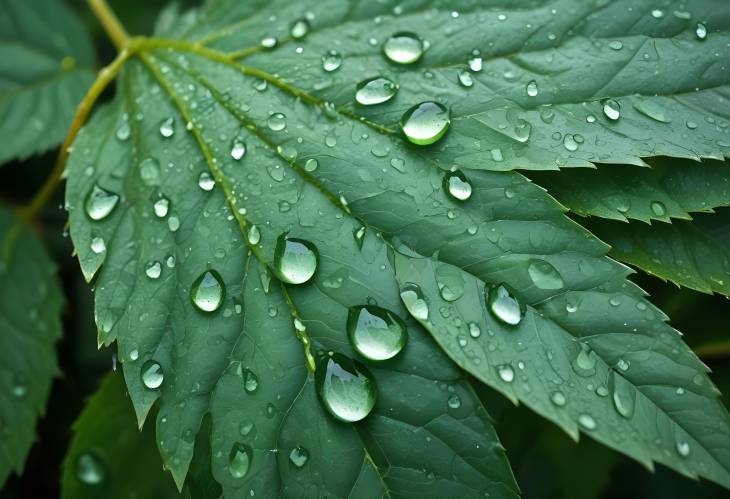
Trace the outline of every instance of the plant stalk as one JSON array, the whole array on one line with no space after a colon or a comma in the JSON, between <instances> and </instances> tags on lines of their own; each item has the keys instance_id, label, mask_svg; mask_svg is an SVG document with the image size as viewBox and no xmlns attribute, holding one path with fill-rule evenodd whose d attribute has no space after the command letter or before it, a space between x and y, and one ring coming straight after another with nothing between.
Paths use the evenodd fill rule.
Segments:
<instances>
[{"instance_id":1,"label":"plant stalk","mask_svg":"<svg viewBox=\"0 0 730 499\"><path fill-rule=\"evenodd\" d=\"M103 27L108 36L116 47L120 52L127 47L130 38L125 29L115 14L105 0L87 0L90 7Z\"/></svg>"}]
</instances>

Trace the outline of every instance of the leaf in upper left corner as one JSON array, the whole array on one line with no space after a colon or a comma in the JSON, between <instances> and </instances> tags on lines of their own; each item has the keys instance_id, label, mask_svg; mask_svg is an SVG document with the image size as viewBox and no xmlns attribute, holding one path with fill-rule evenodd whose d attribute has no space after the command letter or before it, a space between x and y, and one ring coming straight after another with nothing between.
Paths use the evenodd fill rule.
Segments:
<instances>
[{"instance_id":1,"label":"leaf in upper left corner","mask_svg":"<svg viewBox=\"0 0 730 499\"><path fill-rule=\"evenodd\" d=\"M36 422L44 411L53 378L58 372L54 345L61 333L60 313L62 302L62 296L55 274L55 265L50 259L43 246L29 228L7 210L0 210L0 488L11 472L21 473L27 456L35 437Z\"/></svg>"},{"instance_id":2,"label":"leaf in upper left corner","mask_svg":"<svg viewBox=\"0 0 730 499\"><path fill-rule=\"evenodd\" d=\"M58 146L66 134L78 104L95 77L92 68L94 61L93 45L89 34L79 18L64 2L56 0L0 0L0 34L0 144L0 165L12 159L22 159Z\"/></svg>"}]
</instances>

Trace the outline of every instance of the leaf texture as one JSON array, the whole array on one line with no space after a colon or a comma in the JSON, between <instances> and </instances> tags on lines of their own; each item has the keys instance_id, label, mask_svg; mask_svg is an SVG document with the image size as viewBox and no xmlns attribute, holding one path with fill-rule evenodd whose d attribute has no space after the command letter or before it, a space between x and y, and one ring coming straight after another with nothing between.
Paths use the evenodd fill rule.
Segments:
<instances>
[{"instance_id":1,"label":"leaf texture","mask_svg":"<svg viewBox=\"0 0 730 499\"><path fill-rule=\"evenodd\" d=\"M36 423L45 410L52 380L58 371L54 344L61 334L60 314L62 303L61 291L55 275L56 268L40 242L28 227L7 210L0 210L0 366L0 430L3 436L0 442L0 484L4 483L11 472L20 474L35 438Z\"/></svg>"},{"instance_id":2,"label":"leaf texture","mask_svg":"<svg viewBox=\"0 0 730 499\"><path fill-rule=\"evenodd\" d=\"M0 44L0 142L4 145L0 151L0 164L13 159L21 159L44 152L59 145L66 134L78 104L95 77L92 68L94 62L93 45L87 30L75 13L60 0L1 0L0 31L3 35Z\"/></svg>"}]
</instances>

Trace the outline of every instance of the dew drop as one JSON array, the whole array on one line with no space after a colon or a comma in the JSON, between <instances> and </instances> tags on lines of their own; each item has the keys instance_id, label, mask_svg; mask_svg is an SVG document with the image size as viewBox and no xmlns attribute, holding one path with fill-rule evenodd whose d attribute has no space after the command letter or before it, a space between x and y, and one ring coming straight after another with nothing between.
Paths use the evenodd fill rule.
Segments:
<instances>
[{"instance_id":1,"label":"dew drop","mask_svg":"<svg viewBox=\"0 0 730 499\"><path fill-rule=\"evenodd\" d=\"M481 330L478 324L474 322L470 322L468 328L469 326L469 333L472 338L477 338L481 336Z\"/></svg>"},{"instance_id":2,"label":"dew drop","mask_svg":"<svg viewBox=\"0 0 730 499\"><path fill-rule=\"evenodd\" d=\"M229 454L229 471L232 476L239 479L246 476L250 467L252 459L252 449L247 445L239 442L233 445Z\"/></svg>"},{"instance_id":3,"label":"dew drop","mask_svg":"<svg viewBox=\"0 0 730 499\"><path fill-rule=\"evenodd\" d=\"M578 422L580 426L587 430L593 430L597 428L597 423L595 419L590 415L585 413L578 416Z\"/></svg>"},{"instance_id":4,"label":"dew drop","mask_svg":"<svg viewBox=\"0 0 730 499\"><path fill-rule=\"evenodd\" d=\"M515 375L513 368L508 364L504 364L497 367L497 372L501 380L507 383L511 383L514 379Z\"/></svg>"},{"instance_id":5,"label":"dew drop","mask_svg":"<svg viewBox=\"0 0 730 499\"><path fill-rule=\"evenodd\" d=\"M460 398L457 394L453 394L448 398L447 403L448 407L452 409L458 409L461 407L462 403Z\"/></svg>"},{"instance_id":6,"label":"dew drop","mask_svg":"<svg viewBox=\"0 0 730 499\"><path fill-rule=\"evenodd\" d=\"M400 295L401 299L409 313L415 318L419 320L424 321L428 319L429 311L428 306L422 293L421 289L417 284L411 283L407 283L400 289Z\"/></svg>"},{"instance_id":7,"label":"dew drop","mask_svg":"<svg viewBox=\"0 0 730 499\"><path fill-rule=\"evenodd\" d=\"M305 37L308 33L310 29L310 24L308 20L304 18L296 20L291 26L290 29L290 36L295 39L300 39Z\"/></svg>"},{"instance_id":8,"label":"dew drop","mask_svg":"<svg viewBox=\"0 0 730 499\"><path fill-rule=\"evenodd\" d=\"M613 50L620 51L623 47L623 43L619 40L614 40L610 42L609 42L608 46Z\"/></svg>"},{"instance_id":9,"label":"dew drop","mask_svg":"<svg viewBox=\"0 0 730 499\"><path fill-rule=\"evenodd\" d=\"M695 30L695 33L698 39L703 40L705 40L707 36L707 30L705 25L701 23L698 23Z\"/></svg>"},{"instance_id":10,"label":"dew drop","mask_svg":"<svg viewBox=\"0 0 730 499\"><path fill-rule=\"evenodd\" d=\"M89 452L86 452L78 456L75 465L76 476L80 482L88 486L99 486L104 482L107 472L104 464L100 457L93 453Z\"/></svg>"},{"instance_id":11,"label":"dew drop","mask_svg":"<svg viewBox=\"0 0 730 499\"><path fill-rule=\"evenodd\" d=\"M174 118L170 117L162 121L159 127L159 132L162 137L167 138L174 136Z\"/></svg>"},{"instance_id":12,"label":"dew drop","mask_svg":"<svg viewBox=\"0 0 730 499\"><path fill-rule=\"evenodd\" d=\"M550 399L553 404L558 407L562 407L566 405L567 401L567 399L564 393L560 391L555 391L550 394Z\"/></svg>"},{"instance_id":13,"label":"dew drop","mask_svg":"<svg viewBox=\"0 0 730 499\"><path fill-rule=\"evenodd\" d=\"M460 201L466 201L472 196L472 185L462 171L456 170L445 174L443 180L443 186L447 193L454 199Z\"/></svg>"},{"instance_id":14,"label":"dew drop","mask_svg":"<svg viewBox=\"0 0 730 499\"><path fill-rule=\"evenodd\" d=\"M109 216L117 205L119 200L119 196L96 185L95 184L88 194L85 201L85 211L88 217L93 220L98 221L102 220Z\"/></svg>"},{"instance_id":15,"label":"dew drop","mask_svg":"<svg viewBox=\"0 0 730 499\"><path fill-rule=\"evenodd\" d=\"M544 290L555 290L562 289L564 285L564 282L560 274L554 266L545 260L538 259L534 259L530 261L528 268L528 273L535 287Z\"/></svg>"},{"instance_id":16,"label":"dew drop","mask_svg":"<svg viewBox=\"0 0 730 499\"><path fill-rule=\"evenodd\" d=\"M416 62L422 57L424 50L423 41L415 34L411 32L398 32L387 39L383 45L383 52L388 59L393 62L399 64L411 64Z\"/></svg>"},{"instance_id":17,"label":"dew drop","mask_svg":"<svg viewBox=\"0 0 730 499\"><path fill-rule=\"evenodd\" d=\"M153 262L149 262L146 264L145 271L146 276L151 279L157 279L160 277L162 269L161 263L158 260Z\"/></svg>"},{"instance_id":18,"label":"dew drop","mask_svg":"<svg viewBox=\"0 0 730 499\"><path fill-rule=\"evenodd\" d=\"M256 225L251 225L248 229L247 239L250 244L255 245L259 243L261 238L260 231Z\"/></svg>"},{"instance_id":19,"label":"dew drop","mask_svg":"<svg viewBox=\"0 0 730 499\"><path fill-rule=\"evenodd\" d=\"M318 252L315 246L310 242L302 239L288 238L286 234L283 234L278 237L274 258L274 267L281 280L289 284L302 284L308 281L313 277L318 265Z\"/></svg>"},{"instance_id":20,"label":"dew drop","mask_svg":"<svg viewBox=\"0 0 730 499\"><path fill-rule=\"evenodd\" d=\"M145 387L151 390L155 390L161 386L164 380L164 373L161 366L157 361L149 360L142 365L141 374L141 379Z\"/></svg>"},{"instance_id":21,"label":"dew drop","mask_svg":"<svg viewBox=\"0 0 730 499\"><path fill-rule=\"evenodd\" d=\"M690 446L688 442L680 440L676 440L675 447L678 454L682 457L688 457L690 454Z\"/></svg>"},{"instance_id":22,"label":"dew drop","mask_svg":"<svg viewBox=\"0 0 730 499\"><path fill-rule=\"evenodd\" d=\"M154 158L147 158L142 160L139 166L139 175L144 184L148 186L156 186L160 184L160 171L159 162Z\"/></svg>"},{"instance_id":23,"label":"dew drop","mask_svg":"<svg viewBox=\"0 0 730 499\"><path fill-rule=\"evenodd\" d=\"M661 202L657 201L652 201L650 205L651 210L653 214L657 217L662 217L666 216L666 209L665 205Z\"/></svg>"},{"instance_id":24,"label":"dew drop","mask_svg":"<svg viewBox=\"0 0 730 499\"><path fill-rule=\"evenodd\" d=\"M606 99L602 101L602 107L604 115L611 121L617 121L620 117L620 104L616 100L612 99Z\"/></svg>"},{"instance_id":25,"label":"dew drop","mask_svg":"<svg viewBox=\"0 0 730 499\"><path fill-rule=\"evenodd\" d=\"M96 254L100 254L106 251L106 247L104 239L100 237L94 237L91 242L90 249Z\"/></svg>"},{"instance_id":26,"label":"dew drop","mask_svg":"<svg viewBox=\"0 0 730 499\"><path fill-rule=\"evenodd\" d=\"M474 83L472 75L468 71L464 70L460 70L457 74L458 80L461 85L467 88L472 87Z\"/></svg>"},{"instance_id":27,"label":"dew drop","mask_svg":"<svg viewBox=\"0 0 730 499\"><path fill-rule=\"evenodd\" d=\"M199 175L198 182L198 186L205 191L210 191L214 188L215 184L215 180L209 172L203 172Z\"/></svg>"},{"instance_id":28,"label":"dew drop","mask_svg":"<svg viewBox=\"0 0 730 499\"><path fill-rule=\"evenodd\" d=\"M223 279L217 271L211 269L204 272L195 280L191 288L191 298L194 305L200 310L204 312L213 312L219 308L223 302L225 295L225 287L223 283Z\"/></svg>"},{"instance_id":29,"label":"dew drop","mask_svg":"<svg viewBox=\"0 0 730 499\"><path fill-rule=\"evenodd\" d=\"M286 116L282 113L278 112L270 115L267 120L267 124L269 128L273 131L279 131L283 130L286 126Z\"/></svg>"},{"instance_id":30,"label":"dew drop","mask_svg":"<svg viewBox=\"0 0 730 499\"><path fill-rule=\"evenodd\" d=\"M245 392L249 394L254 393L258 389L259 383L258 377L250 370L246 369L243 373L243 383Z\"/></svg>"},{"instance_id":31,"label":"dew drop","mask_svg":"<svg viewBox=\"0 0 730 499\"><path fill-rule=\"evenodd\" d=\"M355 351L367 359L374 361L381 361L393 358L402 351L407 341L407 333L405 325L397 315L386 309L372 305L363 305L349 308L347 324L347 330L350 341Z\"/></svg>"},{"instance_id":32,"label":"dew drop","mask_svg":"<svg viewBox=\"0 0 730 499\"><path fill-rule=\"evenodd\" d=\"M357 84L355 98L359 104L367 106L374 105L386 102L392 99L396 94L398 90L398 85L386 78L382 77L375 77L362 81Z\"/></svg>"},{"instance_id":33,"label":"dew drop","mask_svg":"<svg viewBox=\"0 0 730 499\"><path fill-rule=\"evenodd\" d=\"M163 196L155 202L153 206L153 210L155 214L158 218L162 218L166 217L169 211L170 203L169 199Z\"/></svg>"},{"instance_id":34,"label":"dew drop","mask_svg":"<svg viewBox=\"0 0 730 499\"><path fill-rule=\"evenodd\" d=\"M526 310L525 305L518 300L508 289L503 283L486 289L486 303L489 310L494 317L500 321L508 325L515 326L519 324L523 317Z\"/></svg>"},{"instance_id":35,"label":"dew drop","mask_svg":"<svg viewBox=\"0 0 730 499\"><path fill-rule=\"evenodd\" d=\"M526 90L527 95L531 97L535 97L537 96L539 91L537 83L534 79L527 83Z\"/></svg>"},{"instance_id":36,"label":"dew drop","mask_svg":"<svg viewBox=\"0 0 730 499\"><path fill-rule=\"evenodd\" d=\"M305 171L308 172L313 172L318 169L319 164L317 159L311 158L305 162L304 167Z\"/></svg>"},{"instance_id":37,"label":"dew drop","mask_svg":"<svg viewBox=\"0 0 730 499\"><path fill-rule=\"evenodd\" d=\"M301 468L305 466L308 461L309 457L309 453L303 446L298 446L293 448L289 455L289 459L292 464L297 468Z\"/></svg>"},{"instance_id":38,"label":"dew drop","mask_svg":"<svg viewBox=\"0 0 730 499\"><path fill-rule=\"evenodd\" d=\"M242 140L238 139L234 139L232 143L230 154L233 159L237 161L243 158L246 152L246 145Z\"/></svg>"},{"instance_id":39,"label":"dew drop","mask_svg":"<svg viewBox=\"0 0 730 499\"><path fill-rule=\"evenodd\" d=\"M342 56L338 51L334 50L330 50L321 56L322 68L327 72L331 72L339 69L342 63Z\"/></svg>"},{"instance_id":40,"label":"dew drop","mask_svg":"<svg viewBox=\"0 0 730 499\"><path fill-rule=\"evenodd\" d=\"M400 121L400 126L407 139L411 142L418 145L427 145L432 144L437 141L445 134L449 127L451 122L449 110L441 104L433 101L426 101L412 107L406 111Z\"/></svg>"},{"instance_id":41,"label":"dew drop","mask_svg":"<svg viewBox=\"0 0 730 499\"><path fill-rule=\"evenodd\" d=\"M362 420L373 410L377 397L377 388L372 375L366 367L357 361L336 353L331 353L322 359L315 372L315 382L320 400L327 411L337 419L346 422L354 422Z\"/></svg>"},{"instance_id":42,"label":"dew drop","mask_svg":"<svg viewBox=\"0 0 730 499\"><path fill-rule=\"evenodd\" d=\"M609 375L609 390L611 391L613 404L618 414L629 420L634 414L636 399L636 395L634 387L622 376L617 374L612 370Z\"/></svg>"}]
</instances>

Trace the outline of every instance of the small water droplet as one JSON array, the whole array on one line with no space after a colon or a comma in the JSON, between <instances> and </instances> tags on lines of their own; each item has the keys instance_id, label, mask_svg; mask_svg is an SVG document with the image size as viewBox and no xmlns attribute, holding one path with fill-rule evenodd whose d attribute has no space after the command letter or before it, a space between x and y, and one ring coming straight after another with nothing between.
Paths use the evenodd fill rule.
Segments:
<instances>
[{"instance_id":1,"label":"small water droplet","mask_svg":"<svg viewBox=\"0 0 730 499\"><path fill-rule=\"evenodd\" d=\"M163 196L162 196L153 204L153 210L155 214L158 218L162 218L166 217L169 211L170 203L169 199Z\"/></svg>"},{"instance_id":2,"label":"small water droplet","mask_svg":"<svg viewBox=\"0 0 730 499\"><path fill-rule=\"evenodd\" d=\"M537 96L539 91L537 83L534 79L527 83L526 89L527 95L531 97L535 97Z\"/></svg>"},{"instance_id":3,"label":"small water droplet","mask_svg":"<svg viewBox=\"0 0 730 499\"><path fill-rule=\"evenodd\" d=\"M452 409L458 409L460 408L462 403L460 398L457 394L453 394L448 397L447 403L448 407Z\"/></svg>"},{"instance_id":4,"label":"small water droplet","mask_svg":"<svg viewBox=\"0 0 730 499\"><path fill-rule=\"evenodd\" d=\"M614 40L610 42L609 42L608 46L612 49L618 51L622 49L623 47L623 43L619 40Z\"/></svg>"},{"instance_id":5,"label":"small water droplet","mask_svg":"<svg viewBox=\"0 0 730 499\"><path fill-rule=\"evenodd\" d=\"M246 146L244 142L240 139L234 139L232 143L230 154L233 159L237 161L243 158L246 152Z\"/></svg>"},{"instance_id":6,"label":"small water droplet","mask_svg":"<svg viewBox=\"0 0 730 499\"><path fill-rule=\"evenodd\" d=\"M474 81L472 75L468 71L464 70L460 70L457 74L459 83L464 87L468 88L473 86Z\"/></svg>"},{"instance_id":7,"label":"small water droplet","mask_svg":"<svg viewBox=\"0 0 730 499\"><path fill-rule=\"evenodd\" d=\"M309 458L309 453L303 446L298 446L293 448L289 455L289 459L292 464L297 468L301 468L305 466Z\"/></svg>"},{"instance_id":8,"label":"small water droplet","mask_svg":"<svg viewBox=\"0 0 730 499\"><path fill-rule=\"evenodd\" d=\"M131 132L131 128L128 122L126 120L120 124L116 131L116 136L118 140L122 141L126 141L130 136Z\"/></svg>"},{"instance_id":9,"label":"small water droplet","mask_svg":"<svg viewBox=\"0 0 730 499\"><path fill-rule=\"evenodd\" d=\"M260 40L260 45L265 48L270 49L276 47L278 44L278 40L276 37L272 36L265 36Z\"/></svg>"},{"instance_id":10,"label":"small water droplet","mask_svg":"<svg viewBox=\"0 0 730 499\"><path fill-rule=\"evenodd\" d=\"M657 217L662 217L666 216L666 209L665 205L661 202L657 201L652 201L650 207L653 214Z\"/></svg>"},{"instance_id":11,"label":"small water droplet","mask_svg":"<svg viewBox=\"0 0 730 499\"><path fill-rule=\"evenodd\" d=\"M215 184L215 180L209 172L203 172L199 175L198 182L199 187L205 191L210 191L214 188Z\"/></svg>"},{"instance_id":12,"label":"small water droplet","mask_svg":"<svg viewBox=\"0 0 730 499\"><path fill-rule=\"evenodd\" d=\"M375 77L362 81L357 84L355 98L358 103L367 106L374 105L386 102L392 99L396 94L398 90L398 85L386 78L382 77Z\"/></svg>"},{"instance_id":13,"label":"small water droplet","mask_svg":"<svg viewBox=\"0 0 730 499\"><path fill-rule=\"evenodd\" d=\"M318 159L310 158L305 163L304 168L306 172L313 172L318 169L319 164L317 160Z\"/></svg>"},{"instance_id":14,"label":"small water droplet","mask_svg":"<svg viewBox=\"0 0 730 499\"><path fill-rule=\"evenodd\" d=\"M604 115L611 121L617 121L620 117L620 104L616 100L612 99L606 99L602 101L602 107Z\"/></svg>"},{"instance_id":15,"label":"small water droplet","mask_svg":"<svg viewBox=\"0 0 730 499\"><path fill-rule=\"evenodd\" d=\"M243 373L243 383L245 392L250 394L255 392L259 386L259 381L257 376L250 370L246 369Z\"/></svg>"},{"instance_id":16,"label":"small water droplet","mask_svg":"<svg viewBox=\"0 0 730 499\"><path fill-rule=\"evenodd\" d=\"M315 372L315 382L320 399L325 408L336 418L345 422L354 422L362 420L373 410L377 397L377 388L372 375L366 367L357 361L336 353L332 353L322 359Z\"/></svg>"},{"instance_id":17,"label":"small water droplet","mask_svg":"<svg viewBox=\"0 0 730 499\"><path fill-rule=\"evenodd\" d=\"M585 413L578 416L578 422L580 426L587 430L593 430L597 428L597 423L595 419L590 415Z\"/></svg>"},{"instance_id":18,"label":"small water droplet","mask_svg":"<svg viewBox=\"0 0 730 499\"><path fill-rule=\"evenodd\" d=\"M578 343L579 347L575 357L571 364L575 372L582 377L588 377L594 375L596 371L597 358L595 354L587 344L583 343Z\"/></svg>"},{"instance_id":19,"label":"small water droplet","mask_svg":"<svg viewBox=\"0 0 730 499\"><path fill-rule=\"evenodd\" d=\"M92 251L96 254L100 254L106 251L106 247L104 239L100 237L94 237L91 242L90 247Z\"/></svg>"},{"instance_id":20,"label":"small water droplet","mask_svg":"<svg viewBox=\"0 0 730 499\"><path fill-rule=\"evenodd\" d=\"M282 113L278 112L270 115L267 120L267 124L269 128L273 131L279 131L283 130L286 126L286 116Z\"/></svg>"},{"instance_id":21,"label":"small water droplet","mask_svg":"<svg viewBox=\"0 0 730 499\"><path fill-rule=\"evenodd\" d=\"M405 325L397 315L386 309L371 305L362 305L349 308L347 324L348 336L353 347L357 352L368 360L381 361L393 358L403 350L407 340L407 333Z\"/></svg>"},{"instance_id":22,"label":"small water droplet","mask_svg":"<svg viewBox=\"0 0 730 499\"><path fill-rule=\"evenodd\" d=\"M472 338L477 338L481 336L481 330L478 324L474 322L470 322L468 328L469 326L469 333Z\"/></svg>"},{"instance_id":23,"label":"small water droplet","mask_svg":"<svg viewBox=\"0 0 730 499\"><path fill-rule=\"evenodd\" d=\"M219 308L224 301L225 293L225 287L223 283L223 279L217 271L211 269L204 272L195 280L191 288L191 298L194 305L200 310L204 312L213 312Z\"/></svg>"},{"instance_id":24,"label":"small water droplet","mask_svg":"<svg viewBox=\"0 0 730 499\"><path fill-rule=\"evenodd\" d=\"M578 149L579 145L577 141L575 139L573 135L569 134L565 134L563 138L563 144L566 150L571 151L569 152L574 152Z\"/></svg>"},{"instance_id":25,"label":"small water droplet","mask_svg":"<svg viewBox=\"0 0 730 499\"><path fill-rule=\"evenodd\" d=\"M701 23L698 23L695 30L695 33L698 39L703 40L705 40L707 36L707 30L705 25Z\"/></svg>"},{"instance_id":26,"label":"small water droplet","mask_svg":"<svg viewBox=\"0 0 730 499\"><path fill-rule=\"evenodd\" d=\"M432 144L437 141L445 134L449 127L451 122L449 110L441 104L433 101L426 101L412 107L406 111L400 121L400 126L407 139L411 142L418 145L427 145Z\"/></svg>"},{"instance_id":27,"label":"small water droplet","mask_svg":"<svg viewBox=\"0 0 730 499\"><path fill-rule=\"evenodd\" d=\"M78 456L75 465L76 476L80 482L88 486L99 486L104 482L107 473L104 463L100 457L93 453L89 452L86 452Z\"/></svg>"},{"instance_id":28,"label":"small water droplet","mask_svg":"<svg viewBox=\"0 0 730 499\"><path fill-rule=\"evenodd\" d=\"M256 225L251 225L248 229L247 239L249 243L253 245L257 245L260 241L261 237L259 229Z\"/></svg>"},{"instance_id":29,"label":"small water droplet","mask_svg":"<svg viewBox=\"0 0 730 499\"><path fill-rule=\"evenodd\" d=\"M485 295L487 307L494 317L500 321L508 325L515 326L519 324L526 310L526 306L512 294L504 284L501 284L485 289Z\"/></svg>"},{"instance_id":30,"label":"small water droplet","mask_svg":"<svg viewBox=\"0 0 730 499\"><path fill-rule=\"evenodd\" d=\"M414 318L424 321L428 319L429 312L427 304L420 288L417 284L411 283L407 283L400 289L400 297L406 308Z\"/></svg>"},{"instance_id":31,"label":"small water droplet","mask_svg":"<svg viewBox=\"0 0 730 499\"><path fill-rule=\"evenodd\" d=\"M158 260L153 262L148 262L145 268L145 273L149 279L157 279L160 277L162 269L161 263Z\"/></svg>"},{"instance_id":32,"label":"small water droplet","mask_svg":"<svg viewBox=\"0 0 730 499\"><path fill-rule=\"evenodd\" d=\"M145 387L151 390L155 390L161 386L164 380L164 373L161 366L157 361L149 360L142 365L141 374L141 379Z\"/></svg>"},{"instance_id":33,"label":"small water droplet","mask_svg":"<svg viewBox=\"0 0 730 499\"><path fill-rule=\"evenodd\" d=\"M325 71L330 72L334 71L340 68L342 61L342 56L338 51L334 50L328 50L321 58L322 63L322 67Z\"/></svg>"},{"instance_id":34,"label":"small water droplet","mask_svg":"<svg viewBox=\"0 0 730 499\"><path fill-rule=\"evenodd\" d=\"M385 55L390 61L400 64L411 64L416 62L422 57L424 50L423 41L415 34L411 32L398 32L387 39L383 45L383 51Z\"/></svg>"},{"instance_id":35,"label":"small water droplet","mask_svg":"<svg viewBox=\"0 0 730 499\"><path fill-rule=\"evenodd\" d=\"M162 121L159 127L159 132L162 137L167 138L174 136L174 118L170 117Z\"/></svg>"},{"instance_id":36,"label":"small water droplet","mask_svg":"<svg viewBox=\"0 0 730 499\"><path fill-rule=\"evenodd\" d=\"M558 407L562 407L566 405L567 401L567 399L564 393L560 391L555 391L550 395L550 399L553 404Z\"/></svg>"},{"instance_id":37,"label":"small water droplet","mask_svg":"<svg viewBox=\"0 0 730 499\"><path fill-rule=\"evenodd\" d=\"M443 186L447 193L454 199L460 201L466 201L472 196L472 185L464 174L459 170L445 173L443 180Z\"/></svg>"},{"instance_id":38,"label":"small water droplet","mask_svg":"<svg viewBox=\"0 0 730 499\"><path fill-rule=\"evenodd\" d=\"M682 457L688 457L690 454L690 446L688 442L681 440L678 439L675 445L677 453Z\"/></svg>"},{"instance_id":39,"label":"small water droplet","mask_svg":"<svg viewBox=\"0 0 730 499\"><path fill-rule=\"evenodd\" d=\"M509 364L505 364L497 367L497 372L501 380L507 383L511 383L514 379L515 375L513 368Z\"/></svg>"},{"instance_id":40,"label":"small water droplet","mask_svg":"<svg viewBox=\"0 0 730 499\"><path fill-rule=\"evenodd\" d=\"M296 20L291 26L290 29L290 36L295 39L299 39L303 38L308 34L310 27L310 22L305 18Z\"/></svg>"},{"instance_id":41,"label":"small water droplet","mask_svg":"<svg viewBox=\"0 0 730 499\"><path fill-rule=\"evenodd\" d=\"M545 290L555 290L562 289L564 285L564 282L560 274L554 266L545 260L537 259L532 259L529 264L528 269L528 273L535 287Z\"/></svg>"},{"instance_id":42,"label":"small water droplet","mask_svg":"<svg viewBox=\"0 0 730 499\"><path fill-rule=\"evenodd\" d=\"M136 349L134 349L130 351L129 356L130 361L134 361L138 360L139 356L139 351Z\"/></svg>"},{"instance_id":43,"label":"small water droplet","mask_svg":"<svg viewBox=\"0 0 730 499\"><path fill-rule=\"evenodd\" d=\"M653 9L651 12L652 17L656 19L658 19L664 17L664 11L663 11L660 9Z\"/></svg>"},{"instance_id":44,"label":"small water droplet","mask_svg":"<svg viewBox=\"0 0 730 499\"><path fill-rule=\"evenodd\" d=\"M310 242L302 239L288 238L286 234L283 234L278 237L274 258L274 267L280 279L289 284L302 284L308 281L313 277L318 265L318 253L316 247Z\"/></svg>"},{"instance_id":45,"label":"small water droplet","mask_svg":"<svg viewBox=\"0 0 730 499\"><path fill-rule=\"evenodd\" d=\"M245 477L249 471L253 455L252 450L248 445L239 442L234 444L231 449L228 460L229 464L229 471L232 476L239 479Z\"/></svg>"},{"instance_id":46,"label":"small water droplet","mask_svg":"<svg viewBox=\"0 0 730 499\"><path fill-rule=\"evenodd\" d=\"M96 185L94 185L90 192L87 195L85 202L85 211L88 217L93 220L98 221L102 220L109 216L117 205L119 200L119 196Z\"/></svg>"},{"instance_id":47,"label":"small water droplet","mask_svg":"<svg viewBox=\"0 0 730 499\"><path fill-rule=\"evenodd\" d=\"M636 398L636 392L633 386L622 376L617 374L612 370L609 375L609 388L612 394L612 398L615 409L622 417L629 419L633 416L635 408Z\"/></svg>"}]
</instances>

